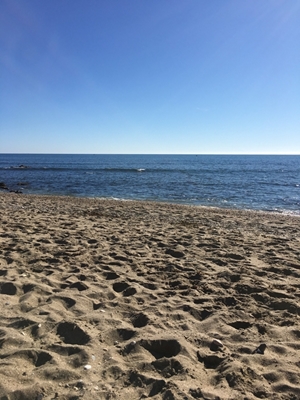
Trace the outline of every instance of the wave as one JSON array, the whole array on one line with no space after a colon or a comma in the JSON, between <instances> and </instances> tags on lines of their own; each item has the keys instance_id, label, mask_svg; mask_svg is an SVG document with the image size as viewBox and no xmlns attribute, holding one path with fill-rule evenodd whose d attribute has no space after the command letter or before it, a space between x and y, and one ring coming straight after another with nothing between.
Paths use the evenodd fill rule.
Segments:
<instances>
[{"instance_id":1,"label":"wave","mask_svg":"<svg viewBox=\"0 0 300 400\"><path fill-rule=\"evenodd\" d=\"M32 171L61 172L63 171L68 172L82 172L87 173L108 172L123 172L127 173L134 172L143 172L147 170L143 168L98 168L74 167L63 167L59 166L55 167L49 166L28 166L24 167L20 166L12 166L10 167L0 167L0 170L11 171L17 170L18 171L23 170L27 171L28 170Z\"/></svg>"},{"instance_id":2,"label":"wave","mask_svg":"<svg viewBox=\"0 0 300 400\"><path fill-rule=\"evenodd\" d=\"M161 167L157 166L149 168L139 167L134 166L116 167L94 166L91 168L85 165L72 164L64 165L22 165L10 166L0 166L0 170L11 171L29 171L66 172L73 172L96 173L106 172L111 173L134 173L138 172L179 174L194 175L198 176L205 175L217 175L221 178L230 174L231 177L236 176L249 178L255 174L256 180L259 176L260 178L259 184L268 184L268 181L261 180L263 175L264 176L268 175L270 171L263 169L252 169L252 170L240 168L236 169L229 167L215 165L211 167L202 167L198 166L195 168L191 167L187 168L181 168L177 166L166 167L162 166ZM282 171L276 170L272 170L272 175L281 178Z\"/></svg>"}]
</instances>

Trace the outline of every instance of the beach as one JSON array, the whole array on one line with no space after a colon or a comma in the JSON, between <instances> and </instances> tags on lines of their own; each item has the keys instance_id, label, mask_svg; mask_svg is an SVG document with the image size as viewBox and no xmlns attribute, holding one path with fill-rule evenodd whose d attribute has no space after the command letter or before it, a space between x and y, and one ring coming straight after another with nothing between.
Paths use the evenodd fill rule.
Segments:
<instances>
[{"instance_id":1,"label":"beach","mask_svg":"<svg viewBox=\"0 0 300 400\"><path fill-rule=\"evenodd\" d=\"M146 398L169 400L178 399L234 400L273 399L295 400L300 398L300 217L254 211L242 211L154 202L123 201L87 198L26 195L0 192L0 400L29 400L121 399L134 400Z\"/></svg>"}]
</instances>

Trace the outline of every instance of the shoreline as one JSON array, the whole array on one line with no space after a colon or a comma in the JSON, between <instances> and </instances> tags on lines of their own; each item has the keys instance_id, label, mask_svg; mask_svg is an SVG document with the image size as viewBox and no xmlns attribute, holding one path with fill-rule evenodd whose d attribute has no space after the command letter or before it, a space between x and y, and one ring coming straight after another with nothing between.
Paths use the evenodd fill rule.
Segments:
<instances>
[{"instance_id":1,"label":"shoreline","mask_svg":"<svg viewBox=\"0 0 300 400\"><path fill-rule=\"evenodd\" d=\"M131 399L152 398L156 400L182 399L239 400L263 398L271 400L290 400L298 397L300 386L299 364L300 312L300 230L298 217L251 210L237 210L159 202L5 193L0 193L0 372L4 378L0 384L0 398L34 400L115 399Z\"/></svg>"},{"instance_id":2,"label":"shoreline","mask_svg":"<svg viewBox=\"0 0 300 400\"><path fill-rule=\"evenodd\" d=\"M259 209L239 208L229 208L216 206L212 206L197 204L182 203L178 202L173 202L161 200L151 200L131 199L108 197L100 197L78 196L72 195L42 194L38 194L18 192L12 191L8 192L0 190L0 197L10 195L14 198L21 197L27 197L35 199L60 200L68 199L77 201L77 200L81 201L110 202L139 203L147 205L162 205L171 207L174 206L185 207L189 207L197 209L201 209L209 211L218 211L226 213L236 212L239 213L251 213L269 216L273 215L278 216L288 217L295 218L299 218L300 214L294 214L294 212L289 210L282 211L264 210Z\"/></svg>"}]
</instances>

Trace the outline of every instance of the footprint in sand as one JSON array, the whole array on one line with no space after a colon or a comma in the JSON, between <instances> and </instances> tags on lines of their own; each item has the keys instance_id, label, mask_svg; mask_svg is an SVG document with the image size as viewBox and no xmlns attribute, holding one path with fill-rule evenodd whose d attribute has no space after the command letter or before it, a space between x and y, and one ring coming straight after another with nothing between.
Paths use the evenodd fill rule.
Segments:
<instances>
[{"instance_id":1,"label":"footprint in sand","mask_svg":"<svg viewBox=\"0 0 300 400\"><path fill-rule=\"evenodd\" d=\"M142 313L138 313L140 314L136 314L131 317L131 321L133 326L137 328L140 328L146 326L150 322L149 318L146 314Z\"/></svg>"},{"instance_id":2,"label":"footprint in sand","mask_svg":"<svg viewBox=\"0 0 300 400\"><path fill-rule=\"evenodd\" d=\"M174 339L162 339L160 340L142 340L138 343L152 354L156 359L165 358L170 358L175 356L178 355L182 348L181 344L176 340Z\"/></svg>"},{"instance_id":3,"label":"footprint in sand","mask_svg":"<svg viewBox=\"0 0 300 400\"><path fill-rule=\"evenodd\" d=\"M120 293L125 297L128 297L133 295L137 293L137 291L134 287L130 287L130 285L125 282L116 282L113 284L113 288L115 292Z\"/></svg>"},{"instance_id":4,"label":"footprint in sand","mask_svg":"<svg viewBox=\"0 0 300 400\"><path fill-rule=\"evenodd\" d=\"M85 345L86 344L91 340L90 336L83 331L79 326L74 323L70 322L62 322L58 324L57 329L57 333L60 337L64 343L69 344Z\"/></svg>"},{"instance_id":5,"label":"footprint in sand","mask_svg":"<svg viewBox=\"0 0 300 400\"><path fill-rule=\"evenodd\" d=\"M13 283L9 282L0 282L0 294L13 295L15 295L17 292L17 288Z\"/></svg>"}]
</instances>

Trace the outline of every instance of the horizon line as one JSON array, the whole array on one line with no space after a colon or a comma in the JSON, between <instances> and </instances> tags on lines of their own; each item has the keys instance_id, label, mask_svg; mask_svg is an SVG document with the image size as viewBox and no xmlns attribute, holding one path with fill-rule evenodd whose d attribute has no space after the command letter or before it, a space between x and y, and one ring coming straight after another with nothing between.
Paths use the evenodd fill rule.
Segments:
<instances>
[{"instance_id":1,"label":"horizon line","mask_svg":"<svg viewBox=\"0 0 300 400\"><path fill-rule=\"evenodd\" d=\"M213 156L218 156L218 155L222 156L226 155L231 156L259 156L257 155L266 156L299 156L300 153L78 153L72 153L56 152L58 153L52 152L0 152L1 155L59 155L147 155L152 156L156 155L169 156L189 156L187 155L196 156L202 156L206 155Z\"/></svg>"}]
</instances>

